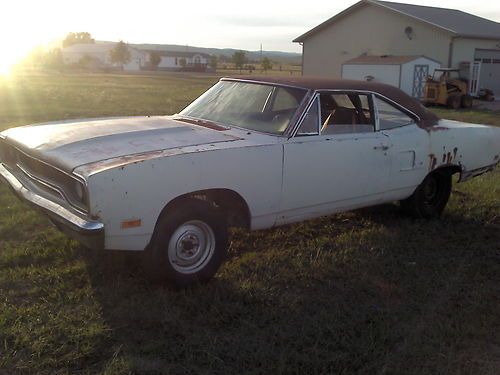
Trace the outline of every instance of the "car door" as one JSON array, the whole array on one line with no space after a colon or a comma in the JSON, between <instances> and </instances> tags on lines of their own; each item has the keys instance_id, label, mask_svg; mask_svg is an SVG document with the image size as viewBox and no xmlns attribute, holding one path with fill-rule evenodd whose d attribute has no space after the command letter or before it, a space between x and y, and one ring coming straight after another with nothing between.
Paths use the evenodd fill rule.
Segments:
<instances>
[{"instance_id":1,"label":"car door","mask_svg":"<svg viewBox=\"0 0 500 375\"><path fill-rule=\"evenodd\" d=\"M416 123L417 119L414 115L398 105L397 103L391 102L384 98L374 95L374 104L379 131L388 137L390 142L392 151L391 156L393 158L386 194L383 200L387 201L403 199L411 195L417 186L422 182L429 170L429 162L430 138L428 132L421 128Z\"/></svg>"},{"instance_id":2,"label":"car door","mask_svg":"<svg viewBox=\"0 0 500 375\"><path fill-rule=\"evenodd\" d=\"M388 135L375 131L375 116L371 95L351 92L324 92L315 96L304 116L296 134L284 144L283 183L280 214L276 223L281 224L378 203L382 200L386 189L391 168L391 146ZM357 108L352 102L358 102Z\"/></svg>"}]
</instances>

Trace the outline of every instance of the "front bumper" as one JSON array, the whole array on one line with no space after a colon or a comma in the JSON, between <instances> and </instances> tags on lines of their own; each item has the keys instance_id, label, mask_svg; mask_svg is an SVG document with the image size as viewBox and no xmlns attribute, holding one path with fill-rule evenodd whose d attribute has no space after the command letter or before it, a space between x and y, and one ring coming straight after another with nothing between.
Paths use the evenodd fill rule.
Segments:
<instances>
[{"instance_id":1,"label":"front bumper","mask_svg":"<svg viewBox=\"0 0 500 375\"><path fill-rule=\"evenodd\" d=\"M0 180L3 180L12 190L17 196L45 214L56 227L64 233L80 242L87 247L94 249L104 249L104 224L98 221L86 220L75 214L66 208L39 195L29 190L11 173L0 163Z\"/></svg>"}]
</instances>

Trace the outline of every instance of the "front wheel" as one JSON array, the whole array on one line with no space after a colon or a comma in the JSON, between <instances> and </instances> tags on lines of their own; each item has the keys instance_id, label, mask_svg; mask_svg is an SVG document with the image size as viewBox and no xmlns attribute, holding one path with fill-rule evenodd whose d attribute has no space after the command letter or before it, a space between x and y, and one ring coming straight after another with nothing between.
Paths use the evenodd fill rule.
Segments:
<instances>
[{"instance_id":1,"label":"front wheel","mask_svg":"<svg viewBox=\"0 0 500 375\"><path fill-rule=\"evenodd\" d=\"M205 282L212 278L225 258L227 247L227 228L224 218L219 209L208 202L195 199L187 199L160 217L156 227L151 246L146 252L145 257L146 271L153 281L169 282L179 287L186 287L199 282Z\"/></svg>"},{"instance_id":2,"label":"front wheel","mask_svg":"<svg viewBox=\"0 0 500 375\"><path fill-rule=\"evenodd\" d=\"M459 95L451 95L450 97L449 95L447 102L447 106L451 109L456 110L460 109L461 105L461 99Z\"/></svg>"},{"instance_id":3,"label":"front wheel","mask_svg":"<svg viewBox=\"0 0 500 375\"><path fill-rule=\"evenodd\" d=\"M473 97L467 94L461 97L461 104L462 108L471 108L473 104Z\"/></svg>"},{"instance_id":4,"label":"front wheel","mask_svg":"<svg viewBox=\"0 0 500 375\"><path fill-rule=\"evenodd\" d=\"M452 175L447 171L437 171L428 175L415 191L410 197L400 202L404 212L416 218L422 218L429 219L439 217L444 209L450 197L452 184Z\"/></svg>"}]
</instances>

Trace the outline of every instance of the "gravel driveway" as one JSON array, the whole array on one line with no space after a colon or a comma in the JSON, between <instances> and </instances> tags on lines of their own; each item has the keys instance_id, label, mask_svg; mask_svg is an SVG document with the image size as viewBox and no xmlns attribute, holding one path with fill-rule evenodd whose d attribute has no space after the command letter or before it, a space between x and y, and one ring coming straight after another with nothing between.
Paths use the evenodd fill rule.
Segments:
<instances>
[{"instance_id":1,"label":"gravel driveway","mask_svg":"<svg viewBox=\"0 0 500 375\"><path fill-rule=\"evenodd\" d=\"M500 111L500 98L497 98L496 101L492 102L481 101L479 100L474 100L474 102L473 107L479 109L485 109L495 111Z\"/></svg>"}]
</instances>

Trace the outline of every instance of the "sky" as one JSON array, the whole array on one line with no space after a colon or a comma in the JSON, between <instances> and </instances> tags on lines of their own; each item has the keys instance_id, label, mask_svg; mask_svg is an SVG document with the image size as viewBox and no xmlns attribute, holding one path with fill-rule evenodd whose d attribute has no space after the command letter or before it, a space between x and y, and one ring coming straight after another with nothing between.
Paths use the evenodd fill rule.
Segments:
<instances>
[{"instance_id":1,"label":"sky","mask_svg":"<svg viewBox=\"0 0 500 375\"><path fill-rule=\"evenodd\" d=\"M152 0L87 0L80 2L68 0L0 0L0 60L4 65L19 58L35 45L44 44L64 37L68 31L89 31L95 39L116 41L121 40L131 43L146 43L175 44L204 47L231 48L251 50L259 50L261 43L264 50L274 50L300 52L301 48L293 39L356 2L351 0L317 0L309 2L299 2L287 1L285 6L282 2L268 0L232 1L226 0L206 1ZM440 0L438 6L436 0L399 0L408 3L458 9L500 22L500 1Z\"/></svg>"}]
</instances>

